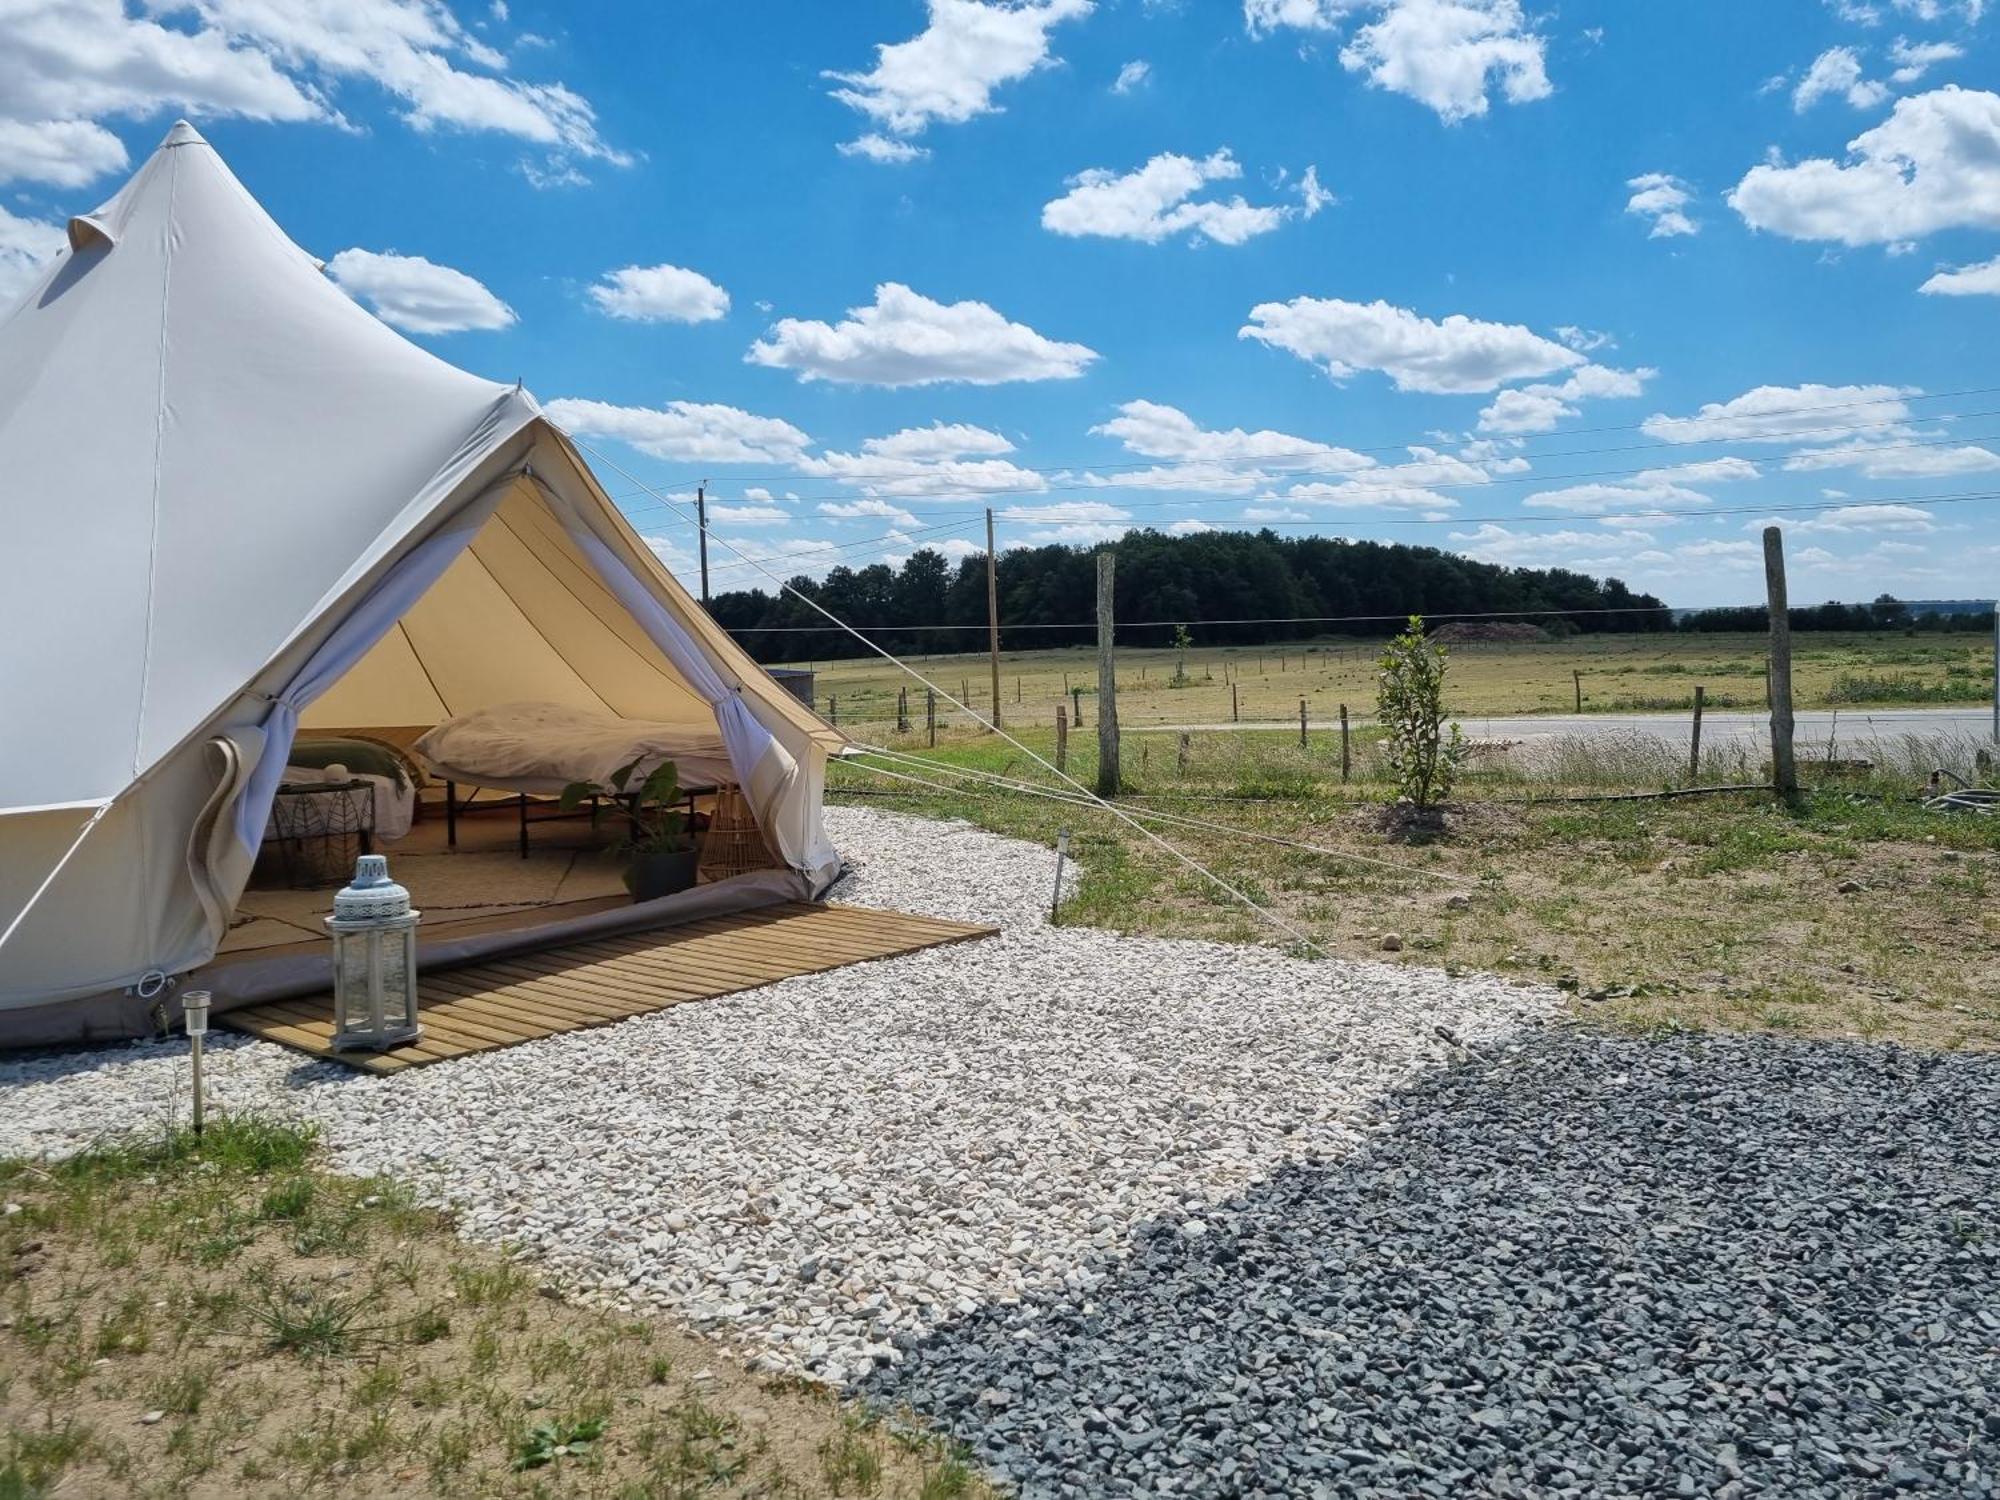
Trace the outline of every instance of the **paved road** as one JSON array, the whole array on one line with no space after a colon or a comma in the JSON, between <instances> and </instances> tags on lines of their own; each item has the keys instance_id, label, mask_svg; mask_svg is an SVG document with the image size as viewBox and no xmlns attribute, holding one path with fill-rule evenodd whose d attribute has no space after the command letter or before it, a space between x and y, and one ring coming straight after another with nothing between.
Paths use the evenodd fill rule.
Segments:
<instances>
[{"instance_id":1,"label":"paved road","mask_svg":"<svg viewBox=\"0 0 2000 1500\"><path fill-rule=\"evenodd\" d=\"M1910 734L1991 737L1994 722L1990 706L1877 710L1807 710L1796 713L1795 741L1800 745L1825 745L1831 734L1839 745L1898 738ZM1459 720L1466 735L1476 739L1525 739L1537 737L1600 737L1644 734L1675 743L1685 743L1691 730L1689 713L1467 717ZM1703 715L1704 744L1768 741L1768 712L1710 710ZM1270 721L1259 725L1226 723L1124 726L1131 732L1227 732L1250 728L1292 727L1297 721ZM1309 722L1310 730L1338 729L1338 720ZM1372 721L1357 717L1350 722L1358 727Z\"/></svg>"}]
</instances>

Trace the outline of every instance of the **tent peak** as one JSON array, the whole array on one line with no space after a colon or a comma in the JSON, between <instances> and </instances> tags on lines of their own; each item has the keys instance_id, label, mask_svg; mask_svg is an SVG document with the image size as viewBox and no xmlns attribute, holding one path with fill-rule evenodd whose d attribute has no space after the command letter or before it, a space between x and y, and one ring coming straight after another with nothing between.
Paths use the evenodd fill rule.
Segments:
<instances>
[{"instance_id":1,"label":"tent peak","mask_svg":"<svg viewBox=\"0 0 2000 1500\"><path fill-rule=\"evenodd\" d=\"M187 145L204 145L208 143L189 121L182 119L176 121L162 141L160 149L164 149Z\"/></svg>"}]
</instances>

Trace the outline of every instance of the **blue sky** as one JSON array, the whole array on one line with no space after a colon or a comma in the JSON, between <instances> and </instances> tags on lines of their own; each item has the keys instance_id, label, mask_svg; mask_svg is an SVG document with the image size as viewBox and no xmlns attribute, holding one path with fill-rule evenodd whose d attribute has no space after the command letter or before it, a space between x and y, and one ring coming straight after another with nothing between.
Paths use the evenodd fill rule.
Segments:
<instances>
[{"instance_id":1,"label":"blue sky","mask_svg":"<svg viewBox=\"0 0 2000 1500\"><path fill-rule=\"evenodd\" d=\"M2000 573L2000 498L2000 455L2000 25L1977 0L1521 5L1512 0L866 0L577 6L358 0L320 13L248 0L7 0L0 4L0 293L25 284L67 215L105 199L179 113L192 117L279 222L361 301L452 362L526 385L594 450L675 495L707 479L722 536L782 574L978 545L983 507L999 511L1002 545L1114 536L1129 526L1254 526L1417 541L1504 562L1612 573L1681 605L1742 600L1761 591L1755 528L1784 520L1797 598L1991 596ZM677 569L692 557L690 527L635 493L631 514ZM717 548L717 587L754 584L758 572Z\"/></svg>"}]
</instances>

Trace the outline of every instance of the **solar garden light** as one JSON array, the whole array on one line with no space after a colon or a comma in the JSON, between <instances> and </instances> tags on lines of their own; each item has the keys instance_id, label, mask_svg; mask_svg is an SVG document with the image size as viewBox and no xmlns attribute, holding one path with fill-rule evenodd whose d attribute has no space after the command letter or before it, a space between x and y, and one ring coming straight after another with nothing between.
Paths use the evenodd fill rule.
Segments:
<instances>
[{"instance_id":1,"label":"solar garden light","mask_svg":"<svg viewBox=\"0 0 2000 1500\"><path fill-rule=\"evenodd\" d=\"M205 1123L205 1102L203 1065L205 1036L207 1032L211 993L202 989L186 992L182 999L184 1024L191 1046L192 1090L192 1127L197 1138L203 1134Z\"/></svg>"},{"instance_id":2,"label":"solar garden light","mask_svg":"<svg viewBox=\"0 0 2000 1500\"><path fill-rule=\"evenodd\" d=\"M331 1043L333 1050L386 1050L419 1038L416 951L416 930L421 914L411 909L408 891L390 879L384 855L360 855L352 882L335 895L333 914L325 920L334 946L334 1029Z\"/></svg>"},{"instance_id":3,"label":"solar garden light","mask_svg":"<svg viewBox=\"0 0 2000 1500\"><path fill-rule=\"evenodd\" d=\"M1059 908L1061 899L1064 864L1068 854L1071 832L1068 827L1059 828L1056 850L1057 856L1050 917L1051 925L1057 925L1059 920Z\"/></svg>"}]
</instances>

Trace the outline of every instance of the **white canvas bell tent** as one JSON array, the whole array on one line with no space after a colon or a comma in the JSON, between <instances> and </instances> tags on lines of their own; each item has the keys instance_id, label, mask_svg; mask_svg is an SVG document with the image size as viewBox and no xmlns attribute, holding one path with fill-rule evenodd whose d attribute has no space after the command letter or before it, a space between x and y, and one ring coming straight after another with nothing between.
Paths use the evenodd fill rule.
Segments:
<instances>
[{"instance_id":1,"label":"white canvas bell tent","mask_svg":"<svg viewBox=\"0 0 2000 1500\"><path fill-rule=\"evenodd\" d=\"M713 725L782 871L744 903L819 893L839 871L819 815L826 759L846 741L750 660L669 575L527 393L466 374L410 344L340 292L263 211L196 131L183 122L108 205L69 224L69 248L0 323L0 1045L141 1032L178 1012L165 983L212 958L246 883L295 730L303 723L418 726L495 704L535 698L636 719Z\"/></svg>"}]
</instances>

